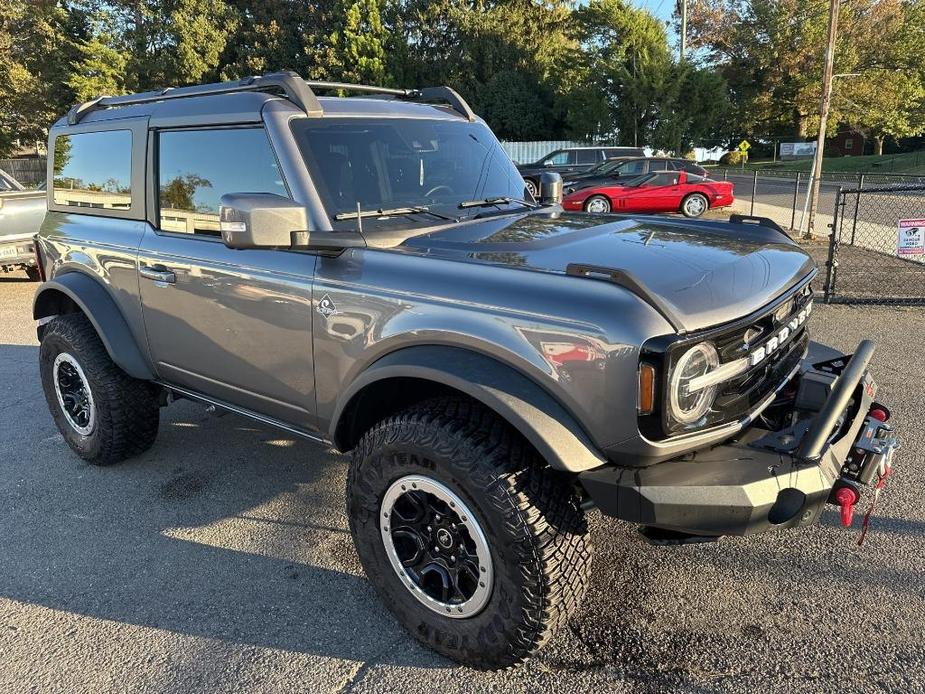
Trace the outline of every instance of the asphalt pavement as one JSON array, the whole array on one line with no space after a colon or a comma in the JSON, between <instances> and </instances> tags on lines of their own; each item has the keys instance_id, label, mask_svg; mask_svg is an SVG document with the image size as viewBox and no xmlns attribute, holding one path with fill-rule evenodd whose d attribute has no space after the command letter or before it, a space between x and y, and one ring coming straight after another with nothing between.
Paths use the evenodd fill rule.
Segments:
<instances>
[{"instance_id":1,"label":"asphalt pavement","mask_svg":"<svg viewBox=\"0 0 925 694\"><path fill-rule=\"evenodd\" d=\"M879 343L873 367L904 443L896 473L883 494L867 543L857 548L858 529L842 530L832 509L815 528L686 547L662 548L642 544L633 526L591 514L595 555L592 589L581 611L537 658L518 668L493 674L463 669L427 651L397 625L366 582L351 543L344 510L345 458L234 415L217 416L192 403L177 403L162 412L160 438L147 454L113 468L88 467L69 452L47 412L37 375L37 345L29 308L35 285L7 276L0 283L0 692L439 692L740 691L744 692L925 691L925 503L922 360L925 320L923 309L819 307L812 320L814 336L848 351L866 335Z\"/></svg>"}]
</instances>

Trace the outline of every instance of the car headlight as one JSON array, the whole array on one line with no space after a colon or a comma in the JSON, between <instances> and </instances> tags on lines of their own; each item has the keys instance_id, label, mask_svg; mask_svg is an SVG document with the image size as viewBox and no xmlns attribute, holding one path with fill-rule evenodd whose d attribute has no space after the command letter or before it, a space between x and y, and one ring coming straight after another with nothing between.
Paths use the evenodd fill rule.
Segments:
<instances>
[{"instance_id":1,"label":"car headlight","mask_svg":"<svg viewBox=\"0 0 925 694\"><path fill-rule=\"evenodd\" d=\"M719 366L719 357L716 349L711 342L702 342L690 348L675 362L670 376L669 393L669 415L680 424L689 424L695 422L705 416L713 405L717 392L717 384L691 389L691 381L707 374Z\"/></svg>"}]
</instances>

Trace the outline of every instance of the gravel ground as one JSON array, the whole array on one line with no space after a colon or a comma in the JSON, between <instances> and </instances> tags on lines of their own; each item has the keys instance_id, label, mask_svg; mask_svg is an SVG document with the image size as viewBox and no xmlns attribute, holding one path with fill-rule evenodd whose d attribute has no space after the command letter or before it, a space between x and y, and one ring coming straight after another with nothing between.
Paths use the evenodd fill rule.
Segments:
<instances>
[{"instance_id":1,"label":"gravel ground","mask_svg":"<svg viewBox=\"0 0 925 694\"><path fill-rule=\"evenodd\" d=\"M89 467L70 454L47 413L37 375L37 347L29 311L34 285L7 277L0 280L0 665L0 692L253 691L361 692L584 691L925 691L925 513L921 501L925 475L920 464L925 438L917 426L925 405L921 360L925 321L923 309L821 306L812 318L815 336L847 351L866 335L879 341L874 367L884 401L891 405L905 445L864 548L856 547L857 531L843 532L831 510L818 526L805 530L678 548L654 548L639 542L634 527L590 514L596 551L592 589L582 610L538 657L520 668L498 673L471 672L433 655L400 629L365 582L348 534L343 501L345 458L233 415L215 416L188 402L164 410L160 439L146 455L108 470Z\"/></svg>"}]
</instances>

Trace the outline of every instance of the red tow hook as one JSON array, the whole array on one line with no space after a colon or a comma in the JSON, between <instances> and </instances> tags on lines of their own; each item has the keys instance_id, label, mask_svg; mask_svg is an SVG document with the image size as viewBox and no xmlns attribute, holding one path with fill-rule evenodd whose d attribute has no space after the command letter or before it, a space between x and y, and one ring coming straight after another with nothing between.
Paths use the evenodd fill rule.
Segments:
<instances>
[{"instance_id":1,"label":"red tow hook","mask_svg":"<svg viewBox=\"0 0 925 694\"><path fill-rule=\"evenodd\" d=\"M841 522L844 527L850 527L852 523L854 508L859 499L857 491L850 487L845 486L838 489L835 493L835 500L840 508Z\"/></svg>"}]
</instances>

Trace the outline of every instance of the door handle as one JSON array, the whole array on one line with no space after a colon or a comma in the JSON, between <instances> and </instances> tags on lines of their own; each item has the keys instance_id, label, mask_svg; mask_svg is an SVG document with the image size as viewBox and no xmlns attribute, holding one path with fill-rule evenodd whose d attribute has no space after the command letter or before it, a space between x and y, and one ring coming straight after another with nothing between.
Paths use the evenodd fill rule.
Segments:
<instances>
[{"instance_id":1,"label":"door handle","mask_svg":"<svg viewBox=\"0 0 925 694\"><path fill-rule=\"evenodd\" d=\"M158 282L173 284L176 283L176 274L161 264L149 265L141 264L139 272L142 277Z\"/></svg>"}]
</instances>

